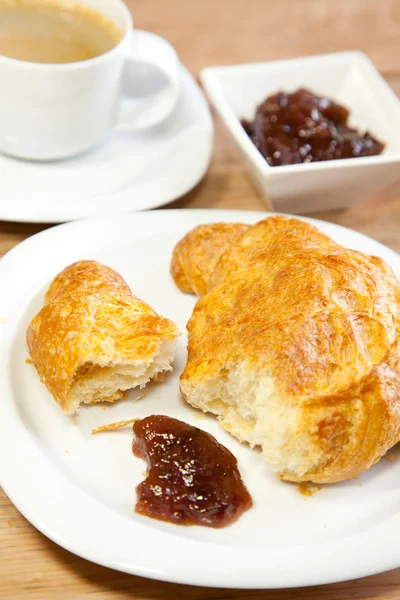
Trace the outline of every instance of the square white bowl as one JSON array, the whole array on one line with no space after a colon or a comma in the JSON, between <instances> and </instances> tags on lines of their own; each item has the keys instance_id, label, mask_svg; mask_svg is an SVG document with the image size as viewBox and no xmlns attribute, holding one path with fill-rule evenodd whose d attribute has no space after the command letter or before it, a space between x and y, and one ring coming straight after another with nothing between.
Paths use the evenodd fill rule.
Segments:
<instances>
[{"instance_id":1,"label":"square white bowl","mask_svg":"<svg viewBox=\"0 0 400 600\"><path fill-rule=\"evenodd\" d=\"M241 152L259 189L275 210L297 213L348 207L372 195L400 178L400 101L366 55L360 52L345 52L289 60L206 68L201 71L201 80L210 100ZM253 119L258 105L268 96L279 91L292 92L301 87L305 87L318 95L326 96L350 109L349 124L363 132L367 130L380 141L386 144L382 155L275 167L270 166L247 135L240 123L241 119Z\"/></svg>"}]
</instances>

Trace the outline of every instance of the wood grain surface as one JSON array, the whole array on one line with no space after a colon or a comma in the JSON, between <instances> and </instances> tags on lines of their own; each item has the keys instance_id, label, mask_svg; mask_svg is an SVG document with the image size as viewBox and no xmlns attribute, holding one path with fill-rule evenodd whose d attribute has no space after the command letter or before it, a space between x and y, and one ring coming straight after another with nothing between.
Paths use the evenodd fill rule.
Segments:
<instances>
[{"instance_id":1,"label":"wood grain surface","mask_svg":"<svg viewBox=\"0 0 400 600\"><path fill-rule=\"evenodd\" d=\"M167 38L176 48L183 63L197 76L202 66L283 58L360 48L369 55L396 92L400 95L400 0L130 0L136 27L153 31ZM229 599L234 600L339 600L400 600L400 570L350 582L312 588L276 591L248 591L222 590L167 584L118 573L83 560L60 548L43 536L26 521L0 490L0 598L5 600L24 599L49 600L79 600L89 597L94 600L174 600L180 598L195 600ZM264 204L253 187L234 148L219 122L215 121L215 145L213 158L208 174L195 190L170 206L175 208L186 207L264 209ZM350 210L313 215L362 231L400 252L400 183ZM0 223L0 256L24 239L42 230L45 226Z\"/></svg>"}]
</instances>

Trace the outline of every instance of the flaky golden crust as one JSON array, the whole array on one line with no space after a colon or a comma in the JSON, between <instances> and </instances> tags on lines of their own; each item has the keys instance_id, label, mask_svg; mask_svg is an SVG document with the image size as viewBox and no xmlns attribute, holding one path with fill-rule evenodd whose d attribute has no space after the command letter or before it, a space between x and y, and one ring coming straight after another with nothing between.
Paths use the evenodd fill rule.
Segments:
<instances>
[{"instance_id":1,"label":"flaky golden crust","mask_svg":"<svg viewBox=\"0 0 400 600\"><path fill-rule=\"evenodd\" d=\"M353 478L375 464L394 445L400 440L400 343L398 339L390 348L384 360L371 371L362 382L358 383L336 396L320 398L315 404L310 404L304 412L305 416L304 426L312 429L320 448L326 452L327 460L317 468L308 472L300 478L291 473L281 473L283 479L296 482L307 481L318 483L331 483ZM353 410L352 403L358 403L357 412Z\"/></svg>"},{"instance_id":2,"label":"flaky golden crust","mask_svg":"<svg viewBox=\"0 0 400 600\"><path fill-rule=\"evenodd\" d=\"M78 373L92 363L106 367L113 363L149 362L163 340L171 340L179 335L177 327L173 322L156 314L153 309L134 295L122 277L112 269L95 261L80 261L64 269L53 281L46 295L44 306L32 320L27 331L27 343L33 363L42 381L65 411L69 413L68 393ZM118 391L106 400L113 401L123 397L123 392Z\"/></svg>"},{"instance_id":3,"label":"flaky golden crust","mask_svg":"<svg viewBox=\"0 0 400 600\"><path fill-rule=\"evenodd\" d=\"M201 296L207 293L208 284L213 271L221 255L250 227L241 223L213 223L199 226L188 233L174 248L171 264L171 274L178 288L185 293L192 293Z\"/></svg>"},{"instance_id":4,"label":"flaky golden crust","mask_svg":"<svg viewBox=\"0 0 400 600\"><path fill-rule=\"evenodd\" d=\"M319 453L318 468L299 476L289 471L281 473L284 478L296 481L331 482L353 477L373 464L400 438L400 375L399 362L400 300L399 285L390 268L380 259L343 248L310 225L299 220L276 216L262 221L248 230L222 254L211 274L207 294L198 301L189 323L188 363L181 377L182 386L186 391L200 382L222 374L227 366L243 362L248 370L271 374L278 394L302 410L304 430L312 436Z\"/></svg>"}]
</instances>

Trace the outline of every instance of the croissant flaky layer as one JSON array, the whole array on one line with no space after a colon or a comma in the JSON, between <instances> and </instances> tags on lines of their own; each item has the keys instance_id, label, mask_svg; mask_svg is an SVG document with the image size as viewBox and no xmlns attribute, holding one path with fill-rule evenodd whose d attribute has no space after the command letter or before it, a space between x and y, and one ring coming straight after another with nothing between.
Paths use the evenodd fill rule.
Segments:
<instances>
[{"instance_id":1,"label":"croissant flaky layer","mask_svg":"<svg viewBox=\"0 0 400 600\"><path fill-rule=\"evenodd\" d=\"M240 223L212 223L197 227L182 239L175 247L171 263L171 274L176 284L181 291L187 293L192 293L202 297L207 291L212 274L221 256L244 232L248 230L250 226Z\"/></svg>"},{"instance_id":2,"label":"croissant flaky layer","mask_svg":"<svg viewBox=\"0 0 400 600\"><path fill-rule=\"evenodd\" d=\"M393 273L383 260L343 248L311 225L295 219L275 216L242 230L230 244L214 238L227 236L220 223L204 237L204 230L197 228L183 238L175 250L171 272L176 273L175 262L184 254L186 259L180 262L180 280L186 279L186 291L197 291L195 280L202 280L201 295L188 324L188 361L181 378L181 392L190 404L215 414L227 430L252 446L261 446L265 458L285 480L325 483L351 478L372 465L400 439L400 406L399 285ZM196 237L206 241L200 245L201 261L196 254ZM210 256L210 264L204 264L204 257ZM185 245L190 246L190 252L185 255ZM237 232L240 224L231 224ZM193 277L193 264L197 270Z\"/></svg>"},{"instance_id":3,"label":"croissant flaky layer","mask_svg":"<svg viewBox=\"0 0 400 600\"><path fill-rule=\"evenodd\" d=\"M175 323L157 315L151 307L134 295L122 277L112 269L95 261L80 261L68 267L55 277L46 295L44 306L31 322L27 331L27 343L33 363L42 381L66 413L74 413L82 402L89 404L102 401L113 402L123 397L125 390L138 386L142 387L151 379L159 378L163 372L170 370L179 331Z\"/></svg>"}]
</instances>

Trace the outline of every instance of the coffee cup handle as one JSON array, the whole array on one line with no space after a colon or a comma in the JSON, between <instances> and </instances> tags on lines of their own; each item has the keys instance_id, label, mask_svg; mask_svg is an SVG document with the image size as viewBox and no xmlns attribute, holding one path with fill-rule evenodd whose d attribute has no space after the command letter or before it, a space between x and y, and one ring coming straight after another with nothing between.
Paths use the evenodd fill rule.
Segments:
<instances>
[{"instance_id":1,"label":"coffee cup handle","mask_svg":"<svg viewBox=\"0 0 400 600\"><path fill-rule=\"evenodd\" d=\"M175 107L180 93L180 63L176 51L166 40L150 32L135 30L132 35L131 48L131 54L126 55L122 81L122 97L118 109L114 127L123 130L138 130L150 127L165 120Z\"/></svg>"}]
</instances>

